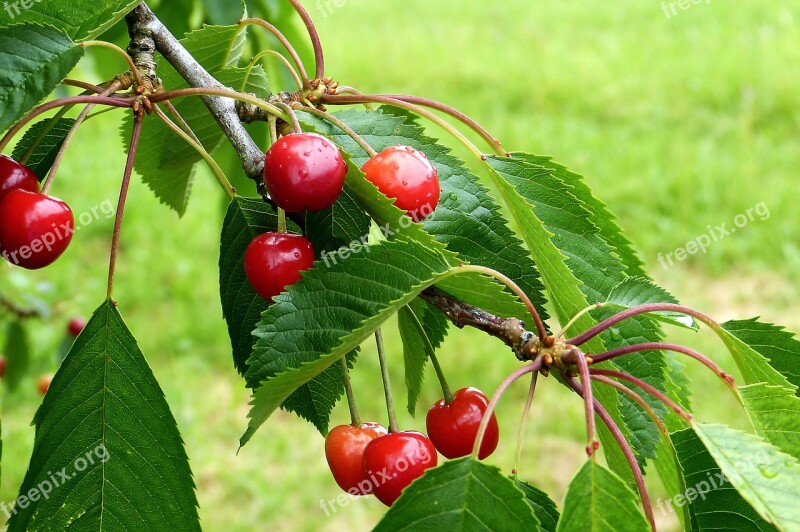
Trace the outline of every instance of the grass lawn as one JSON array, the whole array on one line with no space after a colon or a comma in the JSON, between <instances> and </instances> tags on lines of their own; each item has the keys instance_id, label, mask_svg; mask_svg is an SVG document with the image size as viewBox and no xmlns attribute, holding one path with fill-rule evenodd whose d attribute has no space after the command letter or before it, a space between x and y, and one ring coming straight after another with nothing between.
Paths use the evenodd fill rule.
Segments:
<instances>
[{"instance_id":1,"label":"grass lawn","mask_svg":"<svg viewBox=\"0 0 800 532\"><path fill-rule=\"evenodd\" d=\"M492 2L346 0L342 6L327 10L324 2L308 7L318 20L326 49L329 74L366 92L405 92L433 97L461 108L499 136L508 148L548 154L582 174L619 217L655 277L684 302L723 320L759 315L799 331L800 210L796 209L800 72L800 5L746 0L735 4L701 3L667 18L657 1L623 0L614 3L511 0ZM385 508L373 499L359 500L327 517L319 505L340 495L324 464L323 440L311 426L286 413L275 415L237 456L237 440L245 426L248 394L233 368L218 296L216 264L222 215L221 197L206 169L199 171L190 210L180 222L139 182L132 188L124 227L116 291L121 310L163 388L184 437L197 484L203 527L208 530L365 530L376 523ZM52 328L36 327L37 370L54 371L51 353L68 315L92 313L104 295L110 220L100 219L81 231L64 259L45 271L29 273L0 269L33 292L59 302ZM582 403L550 379L542 382L529 426L520 474L560 500L583 459ZM89 122L77 135L74 156L68 154L54 190L79 213L116 197L124 159L114 113ZM474 385L491 392L517 364L501 344L472 331L456 331L447 340L440 353L453 387ZM29 460L33 434L29 425L38 404L34 371L22 391L4 398L1 501L13 501ZM747 427L743 413L718 381L689 364L698 419ZM378 368L372 344L366 346L352 378L364 417L384 420ZM500 406L501 445L492 462L507 472L512 467L518 422L527 387L520 383ZM723 223L732 229L737 216L759 205L761 214L703 252L665 266L659 260ZM733 362L709 334L680 333L672 338L698 347L731 370ZM403 395L402 353L397 332L390 324L385 330L397 393ZM434 378L428 377L419 410L440 396ZM402 426L423 430L425 420L402 413ZM657 515L665 531L677 526L672 515ZM654 472L650 476L655 500L664 494ZM333 421L347 422L346 407L338 406Z\"/></svg>"}]
</instances>

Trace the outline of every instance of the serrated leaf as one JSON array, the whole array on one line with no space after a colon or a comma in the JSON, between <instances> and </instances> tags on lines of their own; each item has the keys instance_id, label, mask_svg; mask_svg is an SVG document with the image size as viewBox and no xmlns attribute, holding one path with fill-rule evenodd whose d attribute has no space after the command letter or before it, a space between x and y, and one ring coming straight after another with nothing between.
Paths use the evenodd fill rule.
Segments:
<instances>
[{"instance_id":1,"label":"serrated leaf","mask_svg":"<svg viewBox=\"0 0 800 532\"><path fill-rule=\"evenodd\" d=\"M606 301L610 307L616 307L620 309L629 309L637 306L656 303L678 303L677 299L668 292L651 281L640 277L628 277L615 286ZM672 325L695 330L699 328L694 319L682 314L670 312L658 312L647 315L651 318Z\"/></svg>"},{"instance_id":2,"label":"serrated leaf","mask_svg":"<svg viewBox=\"0 0 800 532\"><path fill-rule=\"evenodd\" d=\"M564 506L557 529L560 532L604 532L650 531L650 527L638 506L638 498L628 485L613 473L590 459L585 463L571 482L565 497Z\"/></svg>"},{"instance_id":3,"label":"serrated leaf","mask_svg":"<svg viewBox=\"0 0 800 532\"><path fill-rule=\"evenodd\" d=\"M765 383L787 388L797 391L797 387L788 380L786 376L773 367L767 355L775 354L780 349L788 349L795 354L795 359L800 360L800 342L796 342L781 329L772 325L758 323L755 319L748 322L729 322L713 329L719 335L733 357L744 379L747 384ZM748 326L761 330L759 334L752 335L748 333Z\"/></svg>"},{"instance_id":4,"label":"serrated leaf","mask_svg":"<svg viewBox=\"0 0 800 532\"><path fill-rule=\"evenodd\" d=\"M782 375L783 379L779 379L773 375L764 381L778 384L786 380L794 390L796 394L800 395L800 342L795 338L795 334L786 330L782 327L767 323L761 322L756 318L747 320L729 321L722 325L726 331L748 346L752 350L758 353L769 361L769 365ZM756 378L758 373L750 369L751 380ZM750 363L761 363L761 360L754 360ZM750 383L759 382L754 379Z\"/></svg>"},{"instance_id":5,"label":"serrated leaf","mask_svg":"<svg viewBox=\"0 0 800 532\"><path fill-rule=\"evenodd\" d=\"M760 438L722 425L694 425L695 432L729 481L761 517L781 530L800 530L800 507L797 503L800 499L800 464L797 459L780 451Z\"/></svg>"},{"instance_id":6,"label":"serrated leaf","mask_svg":"<svg viewBox=\"0 0 800 532\"><path fill-rule=\"evenodd\" d=\"M433 351L433 347L422 324L423 320L419 317L418 312L424 312L424 308L419 306L415 308L411 306L422 300L418 299L398 311L398 324L400 335L403 345L405 376L405 382L407 390L407 408L409 413L414 416L425 373L425 367Z\"/></svg>"},{"instance_id":7,"label":"serrated leaf","mask_svg":"<svg viewBox=\"0 0 800 532\"><path fill-rule=\"evenodd\" d=\"M366 238L370 230L370 219L359 206L353 197L351 192L345 187L338 199L330 208L320 211L306 212L306 236L313 243L315 251L319 254L332 252L337 250L363 246L367 244ZM338 259L334 254L333 259Z\"/></svg>"},{"instance_id":8,"label":"serrated leaf","mask_svg":"<svg viewBox=\"0 0 800 532\"><path fill-rule=\"evenodd\" d=\"M775 527L763 520L727 480L692 427L670 434L685 478L685 488L670 499L655 501L656 513L664 514L676 511L688 511L691 517L691 528L686 525L686 530L711 530L716 529L758 531L774 531Z\"/></svg>"},{"instance_id":9,"label":"serrated leaf","mask_svg":"<svg viewBox=\"0 0 800 532\"><path fill-rule=\"evenodd\" d=\"M32 24L21 24L5 28L0 28L0 131L4 131L21 118L37 104L48 96L53 90L69 73L83 55L83 48L77 45L64 33L52 27Z\"/></svg>"},{"instance_id":10,"label":"serrated leaf","mask_svg":"<svg viewBox=\"0 0 800 532\"><path fill-rule=\"evenodd\" d=\"M516 487L524 493L526 501L531 507L540 523L540 527L543 532L555 532L560 516L557 506L546 493L540 490L528 482L523 481L518 478L513 478Z\"/></svg>"},{"instance_id":11,"label":"serrated leaf","mask_svg":"<svg viewBox=\"0 0 800 532\"><path fill-rule=\"evenodd\" d=\"M40 181L44 180L50 169L60 148L76 120L69 118L61 118L57 120L45 119L36 123L28 129L22 138L16 145L11 155L16 161L21 161L23 157L28 156L26 164L34 173Z\"/></svg>"},{"instance_id":12,"label":"serrated leaf","mask_svg":"<svg viewBox=\"0 0 800 532\"><path fill-rule=\"evenodd\" d=\"M5 343L3 351L6 358L6 367L5 374L2 378L8 389L12 392L16 390L20 382L25 375L30 365L30 344L27 331L23 324L18 321L12 321L7 325Z\"/></svg>"},{"instance_id":13,"label":"serrated leaf","mask_svg":"<svg viewBox=\"0 0 800 532\"><path fill-rule=\"evenodd\" d=\"M786 453L800 460L800 400L791 389L761 383L738 388L745 408L759 435Z\"/></svg>"},{"instance_id":14,"label":"serrated leaf","mask_svg":"<svg viewBox=\"0 0 800 532\"><path fill-rule=\"evenodd\" d=\"M437 468L431 469L405 489L401 495L374 530L378 532L387 531L446 530L454 532L483 530L495 532L510 531L540 531L538 520L522 493L509 478L503 476L500 470L471 458L464 458L451 461Z\"/></svg>"},{"instance_id":15,"label":"serrated leaf","mask_svg":"<svg viewBox=\"0 0 800 532\"><path fill-rule=\"evenodd\" d=\"M141 0L29 0L27 9L24 2L6 2L8 7L0 11L0 26L6 26L21 21L50 25L63 31L73 40L92 39L99 35L116 23L141 2Z\"/></svg>"},{"instance_id":16,"label":"serrated leaf","mask_svg":"<svg viewBox=\"0 0 800 532\"><path fill-rule=\"evenodd\" d=\"M59 369L34 419L36 433L31 461L19 495L38 492L40 497L26 505L19 504L9 523L9 531L71 528L89 530L200 530L194 484L181 437L162 392L134 339L114 305L107 301L98 308ZM43 499L45 483L50 483L52 491Z\"/></svg>"}]
</instances>

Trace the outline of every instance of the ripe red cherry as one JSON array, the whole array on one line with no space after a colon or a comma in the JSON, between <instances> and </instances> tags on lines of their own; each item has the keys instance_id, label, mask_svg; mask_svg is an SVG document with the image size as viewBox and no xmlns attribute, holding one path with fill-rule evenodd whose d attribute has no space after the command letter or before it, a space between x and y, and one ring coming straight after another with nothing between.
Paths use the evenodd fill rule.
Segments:
<instances>
[{"instance_id":1,"label":"ripe red cherry","mask_svg":"<svg viewBox=\"0 0 800 532\"><path fill-rule=\"evenodd\" d=\"M337 426L329 432L325 442L325 455L334 478L341 489L353 495L366 495L372 492L372 482L364 477L363 462L364 449L371 441L388 433L386 428L376 423L363 423L359 426L347 425Z\"/></svg>"},{"instance_id":2,"label":"ripe red cherry","mask_svg":"<svg viewBox=\"0 0 800 532\"><path fill-rule=\"evenodd\" d=\"M74 232L74 220L72 212L66 203L56 198L24 190L16 189L8 192L0 202L0 251L5 259L13 264L32 270L43 268L51 264L66 251Z\"/></svg>"},{"instance_id":3,"label":"ripe red cherry","mask_svg":"<svg viewBox=\"0 0 800 532\"><path fill-rule=\"evenodd\" d=\"M364 453L363 467L365 476L373 483L373 492L376 497L387 506L391 506L400 495L403 490L428 469L437 466L438 458L435 447L427 437L419 432L408 431L392 433L372 440L366 447Z\"/></svg>"},{"instance_id":4,"label":"ripe red cherry","mask_svg":"<svg viewBox=\"0 0 800 532\"><path fill-rule=\"evenodd\" d=\"M83 318L75 317L70 320L68 326L68 332L71 336L75 337L79 336L82 331L86 326L86 322Z\"/></svg>"},{"instance_id":5,"label":"ripe red cherry","mask_svg":"<svg viewBox=\"0 0 800 532\"><path fill-rule=\"evenodd\" d=\"M42 375L39 379L37 383L37 388L41 395L45 395L49 389L51 383L53 378L53 376L49 374L45 374L47 375Z\"/></svg>"},{"instance_id":6,"label":"ripe red cherry","mask_svg":"<svg viewBox=\"0 0 800 532\"><path fill-rule=\"evenodd\" d=\"M423 153L406 145L387 148L365 163L362 169L367 179L377 186L387 197L396 199L395 204L398 208L405 211L415 222L419 222L431 214L437 206L440 198L440 188L437 171Z\"/></svg>"},{"instance_id":7,"label":"ripe red cherry","mask_svg":"<svg viewBox=\"0 0 800 532\"><path fill-rule=\"evenodd\" d=\"M4 155L0 155L0 201L10 191L16 189L26 190L32 192L38 192L38 181L36 176L30 169L11 158Z\"/></svg>"},{"instance_id":8,"label":"ripe red cherry","mask_svg":"<svg viewBox=\"0 0 800 532\"><path fill-rule=\"evenodd\" d=\"M342 192L347 171L347 166L338 147L326 138L316 134L301 133L286 136L273 145L266 154L264 172L265 181L270 195L277 205L288 212L318 211L330 207Z\"/></svg>"},{"instance_id":9,"label":"ripe red cherry","mask_svg":"<svg viewBox=\"0 0 800 532\"><path fill-rule=\"evenodd\" d=\"M429 409L426 419L427 430L430 438L438 451L447 458L452 459L470 455L474 445L480 423L487 409L489 402L488 398L480 390L470 387L458 390L453 395L453 401L449 404L445 404L445 399L441 399ZM492 454L498 445L499 437L499 430L496 417L493 412L479 452L479 459L483 459Z\"/></svg>"},{"instance_id":10,"label":"ripe red cherry","mask_svg":"<svg viewBox=\"0 0 800 532\"><path fill-rule=\"evenodd\" d=\"M3 378L5 374L6 370L7 361L5 357L4 356L0 356L0 378Z\"/></svg>"},{"instance_id":11,"label":"ripe red cherry","mask_svg":"<svg viewBox=\"0 0 800 532\"><path fill-rule=\"evenodd\" d=\"M268 300L281 293L288 287L300 280L302 272L312 267L314 260L314 251L311 243L304 236L282 233L274 233L270 232L258 236L252 240L245 253L245 270L250 283L259 295Z\"/></svg>"}]
</instances>

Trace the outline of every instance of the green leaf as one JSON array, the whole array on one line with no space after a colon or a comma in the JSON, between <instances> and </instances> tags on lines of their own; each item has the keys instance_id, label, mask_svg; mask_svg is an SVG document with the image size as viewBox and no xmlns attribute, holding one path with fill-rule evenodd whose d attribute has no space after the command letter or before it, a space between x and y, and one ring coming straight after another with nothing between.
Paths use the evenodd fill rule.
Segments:
<instances>
[{"instance_id":1,"label":"green leaf","mask_svg":"<svg viewBox=\"0 0 800 532\"><path fill-rule=\"evenodd\" d=\"M375 532L388 531L444 530L455 532L483 530L488 531L540 531L538 521L524 495L509 478L503 476L500 470L471 458L463 458L448 462L440 467L429 470L407 488L375 528Z\"/></svg>"},{"instance_id":2,"label":"green leaf","mask_svg":"<svg viewBox=\"0 0 800 532\"><path fill-rule=\"evenodd\" d=\"M244 269L244 254L252 239L263 233L277 230L277 215L272 208L261 200L237 197L230 203L224 220L222 232L219 264L220 274L220 292L223 311L232 345L234 364L237 370L244 376L247 368L246 362L250 355L255 339L252 332L269 303L256 293L246 276ZM289 231L299 233L299 229L291 221L287 220Z\"/></svg>"},{"instance_id":3,"label":"green leaf","mask_svg":"<svg viewBox=\"0 0 800 532\"><path fill-rule=\"evenodd\" d=\"M543 532L555 532L560 516L557 506L546 493L540 490L531 484L516 478L512 478L516 485L525 495L526 501L531 507L540 523L540 527Z\"/></svg>"},{"instance_id":4,"label":"green leaf","mask_svg":"<svg viewBox=\"0 0 800 532\"><path fill-rule=\"evenodd\" d=\"M719 529L722 524L725 530L774 531L774 527L762 519L729 482L693 429L689 428L670 434L675 447L685 479L685 486L681 493L673 495L670 499L655 501L656 515L688 510L691 516L691 530L706 530Z\"/></svg>"},{"instance_id":5,"label":"green leaf","mask_svg":"<svg viewBox=\"0 0 800 532\"><path fill-rule=\"evenodd\" d=\"M779 378L773 374L767 375L761 374L764 381L782 385L783 382L788 382L796 394L800 395L800 342L795 338L795 334L787 331L783 327L761 322L756 318L750 320L730 321L723 324L723 328L741 342L747 345L749 349L761 355L763 358L754 357L746 363L748 356L742 356L742 364L740 368L745 373L743 366L760 365L766 358L770 367L781 374L783 378ZM748 383L759 382L759 369L763 370L766 368L751 368L746 372L749 377ZM737 351L741 346L737 342Z\"/></svg>"},{"instance_id":6,"label":"green leaf","mask_svg":"<svg viewBox=\"0 0 800 532\"><path fill-rule=\"evenodd\" d=\"M571 482L565 497L564 506L557 530L561 532L601 532L649 531L650 527L638 506L638 498L628 485L613 473L589 459L583 466Z\"/></svg>"},{"instance_id":7,"label":"green leaf","mask_svg":"<svg viewBox=\"0 0 800 532\"><path fill-rule=\"evenodd\" d=\"M18 161L30 153L26 166L32 170L39 180L43 181L50 169L58 152L75 121L70 118L61 118L55 121L45 119L36 123L28 129L22 138L16 145L11 156Z\"/></svg>"},{"instance_id":8,"label":"green leaf","mask_svg":"<svg viewBox=\"0 0 800 532\"><path fill-rule=\"evenodd\" d=\"M345 188L335 203L326 210L306 212L306 236L312 243L316 252L320 254L367 245L367 237L370 230L370 219L359 206L349 190ZM336 254L331 259L337 260Z\"/></svg>"},{"instance_id":9,"label":"green leaf","mask_svg":"<svg viewBox=\"0 0 800 532\"><path fill-rule=\"evenodd\" d=\"M0 29L0 131L4 131L21 118L37 104L48 96L53 90L69 73L83 55L83 48L75 44L66 34L52 27L32 24L23 24Z\"/></svg>"},{"instance_id":10,"label":"green leaf","mask_svg":"<svg viewBox=\"0 0 800 532\"><path fill-rule=\"evenodd\" d=\"M761 383L738 388L740 395L751 420L759 435L786 453L800 460L800 403L800 399L790 389Z\"/></svg>"},{"instance_id":11,"label":"green leaf","mask_svg":"<svg viewBox=\"0 0 800 532\"><path fill-rule=\"evenodd\" d=\"M200 530L194 484L182 440L162 392L133 337L113 304L107 301L98 308L59 369L34 419L36 430L33 453L20 493L32 501L23 505L18 498L18 511L9 521L9 531L71 528L85 530Z\"/></svg>"},{"instance_id":12,"label":"green leaf","mask_svg":"<svg viewBox=\"0 0 800 532\"><path fill-rule=\"evenodd\" d=\"M93 39L111 27L141 2L141 0L33 0L26 2L20 2L16 1L6 3L7 8L0 10L0 26L5 26L23 21L50 25L66 33L73 40ZM27 2L29 8L24 7Z\"/></svg>"},{"instance_id":13,"label":"green leaf","mask_svg":"<svg viewBox=\"0 0 800 532\"><path fill-rule=\"evenodd\" d=\"M677 299L668 292L651 281L640 277L628 277L616 285L606 300L609 307L616 307L620 309L628 309L638 306L656 303L678 303ZM648 317L664 323L694 330L699 328L694 319L683 314L668 312L649 313Z\"/></svg>"},{"instance_id":14,"label":"green leaf","mask_svg":"<svg viewBox=\"0 0 800 532\"><path fill-rule=\"evenodd\" d=\"M694 430L726 477L744 499L748 501L760 516L781 530L800 530L800 507L797 503L800 499L800 464L797 459L782 452L758 437L721 425L695 425Z\"/></svg>"},{"instance_id":15,"label":"green leaf","mask_svg":"<svg viewBox=\"0 0 800 532\"><path fill-rule=\"evenodd\" d=\"M423 302L418 299L398 311L398 327L403 344L405 375L405 382L408 396L407 405L408 412L414 417L416 406L424 379L425 367L433 351L433 347L422 324L422 320L417 313L424 313L425 309L417 304Z\"/></svg>"},{"instance_id":16,"label":"green leaf","mask_svg":"<svg viewBox=\"0 0 800 532\"><path fill-rule=\"evenodd\" d=\"M30 344L27 331L23 324L19 321L13 321L8 324L6 333L5 345L3 351L6 357L6 372L3 378L5 384L11 392L15 391L18 387L20 382L27 372L30 365Z\"/></svg>"}]
</instances>

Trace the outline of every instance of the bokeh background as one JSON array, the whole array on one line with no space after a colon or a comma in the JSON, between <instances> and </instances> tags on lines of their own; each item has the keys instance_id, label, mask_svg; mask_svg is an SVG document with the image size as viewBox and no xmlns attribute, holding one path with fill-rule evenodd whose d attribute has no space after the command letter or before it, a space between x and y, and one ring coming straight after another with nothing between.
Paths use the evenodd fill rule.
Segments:
<instances>
[{"instance_id":1,"label":"bokeh background","mask_svg":"<svg viewBox=\"0 0 800 532\"><path fill-rule=\"evenodd\" d=\"M324 0L306 2L325 43L328 74L363 91L420 94L455 105L480 121L510 148L551 155L581 174L617 215L655 278L683 301L722 320L758 316L800 331L800 211L797 207L800 113L800 2L752 0L690 3L624 0L611 3L588 0L467 2L451 0ZM319 505L340 495L324 463L323 438L308 424L284 412L273 417L237 456L237 441L245 426L248 394L233 368L218 296L217 259L224 202L209 173L201 167L187 214L180 220L137 181L131 190L123 233L116 289L120 308L164 390L183 435L196 481L203 527L208 530L368 530L385 511L377 500L362 498L328 516ZM69 316L90 314L104 296L111 220L102 219L81 232L63 259L47 270L31 273L0 266L0 290L53 306L50 319L26 323L35 359L19 390L4 397L1 501L13 501L26 468L34 438L30 422L41 399L34 388L38 374L55 371L55 356ZM583 459L582 403L550 379L541 381L525 441L521 475L560 500ZM124 160L119 131L120 111L90 120L78 133L53 191L80 213L109 199L115 203ZM518 363L500 343L469 330L452 332L439 355L454 387L474 385L490 393ZM744 413L714 378L690 363L688 367L697 418L747 428ZM757 218L707 250L665 268L658 259L723 223L732 228L734 218L764 201L770 218ZM367 344L353 375L357 398L366 418L384 421L379 373L372 344ZM526 388L521 382L500 406L501 445L490 461L509 472ZM232 23L240 16L238 1L182 2L187 16L173 17L177 33L204 21ZM250 6L250 15L277 18L308 55L302 32L281 1L259 1ZM735 367L719 343L707 333L672 332L672 339L696 346L727 368ZM396 392L404 395L401 345L392 323L385 327ZM115 58L95 50L76 76L99 82ZM419 411L440 397L436 380L429 373ZM414 419L402 411L401 423L406 428L424 429L424 415ZM664 531L677 528L675 517L656 511ZM648 477L655 499L665 496L654 470ZM345 406L337 407L333 422L348 422ZM121 26L111 36L124 43Z\"/></svg>"}]
</instances>

